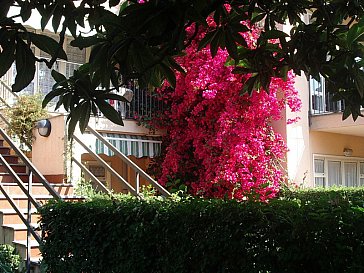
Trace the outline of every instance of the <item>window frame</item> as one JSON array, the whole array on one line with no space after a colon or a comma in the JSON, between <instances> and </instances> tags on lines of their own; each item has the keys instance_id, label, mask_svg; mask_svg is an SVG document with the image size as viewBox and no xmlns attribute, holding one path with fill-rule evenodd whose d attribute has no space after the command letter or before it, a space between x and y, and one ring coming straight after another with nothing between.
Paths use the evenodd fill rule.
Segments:
<instances>
[{"instance_id":1,"label":"window frame","mask_svg":"<svg viewBox=\"0 0 364 273\"><path fill-rule=\"evenodd\" d=\"M350 157L330 155L318 154L313 154L312 161L312 167L313 179L314 187L316 187L321 186L316 184L316 178L324 178L323 185L324 189L329 187L328 182L328 162L331 161L340 161L341 173L341 181L340 185L335 185L333 186L343 187L347 187L345 184L345 174L344 163L347 162L356 163L357 167L357 173L356 175L357 179L355 188L356 187L364 186L364 182L360 183L362 178L364 181L364 169L362 174L361 172L361 164L364 164L364 157ZM315 170L315 161L316 159L320 160L324 160L324 173L316 173Z\"/></svg>"}]
</instances>

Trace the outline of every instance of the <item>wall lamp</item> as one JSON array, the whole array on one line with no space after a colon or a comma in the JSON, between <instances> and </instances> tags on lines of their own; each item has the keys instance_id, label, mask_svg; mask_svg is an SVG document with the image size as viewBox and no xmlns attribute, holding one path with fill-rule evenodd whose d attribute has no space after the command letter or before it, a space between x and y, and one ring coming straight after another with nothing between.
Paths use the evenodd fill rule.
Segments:
<instances>
[{"instance_id":1,"label":"wall lamp","mask_svg":"<svg viewBox=\"0 0 364 273\"><path fill-rule=\"evenodd\" d=\"M353 152L353 150L349 148L344 148L343 152L344 154L344 156L348 157L352 156Z\"/></svg>"},{"instance_id":2,"label":"wall lamp","mask_svg":"<svg viewBox=\"0 0 364 273\"><path fill-rule=\"evenodd\" d=\"M48 119L44 119L37 122L36 127L38 130L39 135L44 137L48 137L50 135L51 131L51 123Z\"/></svg>"}]
</instances>

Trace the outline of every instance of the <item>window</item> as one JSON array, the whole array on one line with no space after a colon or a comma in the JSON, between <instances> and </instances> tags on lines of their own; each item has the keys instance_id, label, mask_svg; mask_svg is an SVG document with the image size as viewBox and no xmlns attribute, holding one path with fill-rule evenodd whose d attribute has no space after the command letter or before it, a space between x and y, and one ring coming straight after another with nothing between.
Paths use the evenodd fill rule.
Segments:
<instances>
[{"instance_id":1,"label":"window","mask_svg":"<svg viewBox=\"0 0 364 273\"><path fill-rule=\"evenodd\" d=\"M342 186L351 187L364 186L364 159L358 158L350 158L335 156L314 156L314 178L315 186L321 187Z\"/></svg>"},{"instance_id":2,"label":"window","mask_svg":"<svg viewBox=\"0 0 364 273\"><path fill-rule=\"evenodd\" d=\"M336 101L333 98L333 94L329 92L330 86L325 81L324 77L320 76L320 82L310 77L309 83L311 100L311 113L314 114L330 113L335 112L339 112L344 110L344 100Z\"/></svg>"}]
</instances>

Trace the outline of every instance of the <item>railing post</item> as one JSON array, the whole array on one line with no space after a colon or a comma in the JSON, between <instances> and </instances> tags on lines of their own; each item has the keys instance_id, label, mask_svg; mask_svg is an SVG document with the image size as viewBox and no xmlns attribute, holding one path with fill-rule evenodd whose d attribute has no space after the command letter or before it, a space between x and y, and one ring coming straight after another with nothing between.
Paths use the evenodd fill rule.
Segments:
<instances>
[{"instance_id":1,"label":"railing post","mask_svg":"<svg viewBox=\"0 0 364 273\"><path fill-rule=\"evenodd\" d=\"M27 273L30 273L30 263L31 245L31 233L29 228L27 228L27 256L26 265ZM30 198L28 198L27 211L27 220L30 226L31 226L31 203ZM31 195L32 193L32 180L33 176L32 171L29 172L28 187L28 191Z\"/></svg>"},{"instance_id":2,"label":"railing post","mask_svg":"<svg viewBox=\"0 0 364 273\"><path fill-rule=\"evenodd\" d=\"M137 171L136 176L136 192L138 196L140 192L140 175Z\"/></svg>"}]
</instances>

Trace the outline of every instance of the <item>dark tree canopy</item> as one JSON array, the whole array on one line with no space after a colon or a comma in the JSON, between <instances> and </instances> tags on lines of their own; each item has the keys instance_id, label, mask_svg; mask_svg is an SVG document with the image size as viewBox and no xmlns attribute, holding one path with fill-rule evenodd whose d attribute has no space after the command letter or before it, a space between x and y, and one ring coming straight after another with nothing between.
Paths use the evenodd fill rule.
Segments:
<instances>
[{"instance_id":1,"label":"dark tree canopy","mask_svg":"<svg viewBox=\"0 0 364 273\"><path fill-rule=\"evenodd\" d=\"M165 79L173 86L175 82L174 70L184 71L173 59L182 53L193 37L187 37L185 29L192 24L209 29L199 47L209 46L213 57L219 48L227 49L236 73L250 73L251 77L245 84L243 92L250 92L262 88L267 90L272 77L285 78L291 68L297 74L304 73L318 79L321 73L337 100L344 99L346 105L343 119L351 115L354 120L361 115L360 109L364 104L364 44L364 2L360 0L149 0L142 1L98 0L2 0L0 15L0 76L4 75L14 61L18 74L12 87L13 91L18 92L28 85L34 76L36 62L44 62L51 68L57 58L68 59L62 47L67 29L74 38L72 46L81 48L92 47L89 62L81 67L74 75L67 79L56 71L51 72L57 83L45 99L44 104L59 95L58 106L63 105L70 111L69 121L71 132L80 120L80 129L84 130L91 112L96 113L97 106L111 121L122 124L122 120L113 108L104 102L106 98L123 99L110 91L117 90L127 79L138 79L141 85L159 87ZM60 36L59 42L43 35L28 32L24 25L15 22L16 17L20 17L24 23L36 9L41 15L41 25L43 30L49 21ZM250 25L240 23L248 20L252 24L259 24L263 29L255 49L250 49L239 33L250 31ZM34 56L30 48L31 43L53 56L50 60L40 59ZM77 25L84 26L87 22L94 31L95 35L77 33ZM20 13L11 17L7 16L10 6L19 6ZM283 32L280 27L288 21L293 26L289 34ZM117 16L106 8L120 5L120 12ZM216 27L207 26L208 17L216 23Z\"/></svg>"}]
</instances>

